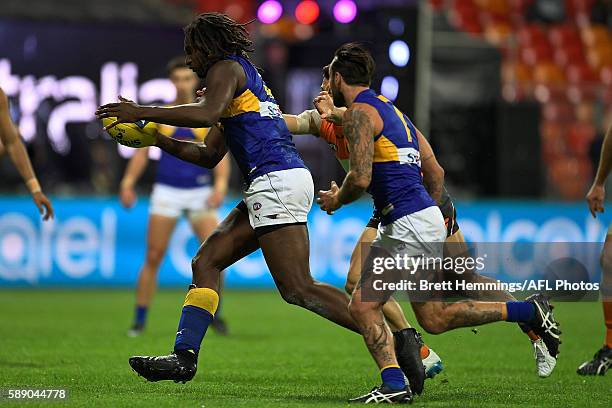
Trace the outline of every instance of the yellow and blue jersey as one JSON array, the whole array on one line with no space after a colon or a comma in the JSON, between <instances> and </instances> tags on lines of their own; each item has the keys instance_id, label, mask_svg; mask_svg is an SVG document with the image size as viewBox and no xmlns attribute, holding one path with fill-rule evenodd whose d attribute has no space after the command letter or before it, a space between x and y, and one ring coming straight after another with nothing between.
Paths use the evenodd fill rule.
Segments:
<instances>
[{"instance_id":1,"label":"yellow and blue jersey","mask_svg":"<svg viewBox=\"0 0 612 408\"><path fill-rule=\"evenodd\" d=\"M407 116L398 109L386 98L369 89L360 93L353 102L368 104L376 109L383 121L383 130L374 137L374 153L372 171L372 178L369 190L374 200L375 211L380 218L382 224L386 225L404 216L421 210L436 205L426 190L422 181L420 155L416 129Z\"/></svg>"},{"instance_id":2,"label":"yellow and blue jersey","mask_svg":"<svg viewBox=\"0 0 612 408\"><path fill-rule=\"evenodd\" d=\"M281 111L271 92L254 66L246 59L240 56L234 55L227 58L242 64L246 77L246 86L237 93L220 119L228 147L235 159L245 179L249 183L257 177L271 172L295 168L306 168L293 142L292 137L283 119Z\"/></svg>"},{"instance_id":3,"label":"yellow and blue jersey","mask_svg":"<svg viewBox=\"0 0 612 408\"><path fill-rule=\"evenodd\" d=\"M156 178L155 182L179 188L194 188L206 186L212 183L212 170L181 160L163 151L162 152L157 168ZM188 128L159 124L157 129L160 134L180 140L203 141L209 129L204 128Z\"/></svg>"}]
</instances>

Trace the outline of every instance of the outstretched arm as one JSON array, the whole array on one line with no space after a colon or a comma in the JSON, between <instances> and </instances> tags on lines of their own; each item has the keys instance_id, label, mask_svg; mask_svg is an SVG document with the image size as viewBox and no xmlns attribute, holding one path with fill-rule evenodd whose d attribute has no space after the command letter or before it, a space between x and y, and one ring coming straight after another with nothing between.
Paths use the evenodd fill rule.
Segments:
<instances>
[{"instance_id":1,"label":"outstretched arm","mask_svg":"<svg viewBox=\"0 0 612 408\"><path fill-rule=\"evenodd\" d=\"M100 119L110 117L117 117L116 121L105 127L105 131L119 123L132 122L143 120L176 126L197 128L210 127L216 124L233 99L235 93L239 87L243 86L246 80L244 71L240 65L234 61L225 60L217 63L209 70L206 79L206 90L203 96L197 102L169 107L143 106L124 99L117 103L109 103L98 108L95 115Z\"/></svg>"},{"instance_id":2,"label":"outstretched arm","mask_svg":"<svg viewBox=\"0 0 612 408\"><path fill-rule=\"evenodd\" d=\"M417 130L417 135L421 159L421 168L423 175L423 181L427 190L436 203L440 204L442 194L444 185L444 171L438 162L433 151L427 139L423 136L421 132Z\"/></svg>"},{"instance_id":3,"label":"outstretched arm","mask_svg":"<svg viewBox=\"0 0 612 408\"><path fill-rule=\"evenodd\" d=\"M179 140L164 136L158 135L156 145L158 147L170 154L185 161L190 162L203 167L213 169L223 158L227 152L227 148L223 132L217 126L213 126L207 134L205 142L196 142Z\"/></svg>"},{"instance_id":4,"label":"outstretched arm","mask_svg":"<svg viewBox=\"0 0 612 408\"><path fill-rule=\"evenodd\" d=\"M321 123L321 118L317 111L313 109L314 110L307 110L297 115L283 114L283 118L290 132L295 135L304 134L310 134L318 136Z\"/></svg>"},{"instance_id":5,"label":"outstretched arm","mask_svg":"<svg viewBox=\"0 0 612 408\"><path fill-rule=\"evenodd\" d=\"M604 138L599 163L594 181L586 197L591 214L595 217L598 212L604 212L603 204L605 197L605 183L612 168L612 124L611 124Z\"/></svg>"}]
</instances>

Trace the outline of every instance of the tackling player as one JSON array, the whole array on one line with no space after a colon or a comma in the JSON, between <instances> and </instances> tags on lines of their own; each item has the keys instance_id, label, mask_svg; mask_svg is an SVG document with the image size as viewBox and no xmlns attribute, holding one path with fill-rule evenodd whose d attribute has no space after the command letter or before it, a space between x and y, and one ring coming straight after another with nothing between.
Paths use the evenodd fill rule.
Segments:
<instances>
[{"instance_id":1,"label":"tackling player","mask_svg":"<svg viewBox=\"0 0 612 408\"><path fill-rule=\"evenodd\" d=\"M132 337L137 336L144 330L148 309L156 289L158 271L177 221L182 215L186 216L196 237L202 242L211 234L218 224L216 209L221 205L227 191L230 168L229 156L225 156L212 171L208 169L180 160L162 151L157 168L156 177L151 197L145 262L140 272L137 284L135 313L133 325L127 334ZM172 105L191 103L199 83L197 76L186 64L182 56L169 61L167 70L169 77L176 90L176 98ZM120 185L120 201L125 208L131 208L136 200L135 185L147 166L149 149L143 148L137 150L129 162ZM159 125L158 130L161 135L183 140L204 141L208 129L202 128L196 129ZM217 309L216 317L211 326L222 334L227 334L227 328Z\"/></svg>"},{"instance_id":2,"label":"tackling player","mask_svg":"<svg viewBox=\"0 0 612 408\"><path fill-rule=\"evenodd\" d=\"M0 155L7 152L24 181L44 221L54 218L54 211L51 202L45 195L42 190L20 137L16 126L12 121L10 114L8 97L0 87Z\"/></svg>"},{"instance_id":3,"label":"tackling player","mask_svg":"<svg viewBox=\"0 0 612 408\"><path fill-rule=\"evenodd\" d=\"M422 184L417 132L410 120L385 97L376 94L369 88L374 70L374 62L369 52L357 44L345 44L337 50L330 66L330 85L335 106L349 107L343 118L343 130L348 141L350 168L340 189L333 182L330 191L319 191L317 200L322 210L332 213L344 205L357 200L368 188L374 199L375 210L380 219L377 233L364 264L363 277L353 292L350 305L351 314L357 322L370 352L381 370L382 386L361 397L355 398L354 402L375 403L410 402L411 390L406 384L395 354L392 336L381 311L386 301L375 302L363 299L363 281L368 282L372 275L374 260L378 257L399 256L441 258L447 230L441 212ZM453 317L448 323L447 329L504 321L528 323L542 338L558 345L559 331L547 299L540 295L535 295L522 302L411 302L414 311L437 304L440 309L447 309Z\"/></svg>"},{"instance_id":4,"label":"tackling player","mask_svg":"<svg viewBox=\"0 0 612 408\"><path fill-rule=\"evenodd\" d=\"M436 353L423 343L421 335L409 324L399 303L392 296L383 307L385 318L393 334L396 353L400 361L400 365L409 379L413 391L420 393L422 386L423 375L428 378L432 378L444 369L440 358ZM296 116L287 114L283 115L291 134L311 134L319 137L327 142L345 171L349 170L349 159L348 144L343 134L341 123L345 108L335 108L332 103L327 104L321 103L322 99L316 98L315 105L324 112L329 108L329 114L323 113L328 118L324 118L316 109L307 110ZM352 253L345 289L350 296L361 275L361 268L362 250L374 239L379 222L378 218L374 215L365 228ZM425 155L423 170L424 178L428 181L427 188L434 195L440 198L440 188L443 184L443 170L432 153ZM445 216L450 231L456 231L452 202L447 194L439 200L445 204L440 207ZM415 360L415 350L417 358L421 359L425 369L424 373L407 371L415 364L404 364L403 359ZM326 96L329 91L329 66L324 66L323 71L323 81L320 87ZM424 144L432 151L425 139Z\"/></svg>"},{"instance_id":5,"label":"tackling player","mask_svg":"<svg viewBox=\"0 0 612 408\"><path fill-rule=\"evenodd\" d=\"M592 360L585 362L578 367L577 372L580 375L604 375L612 365L612 224L607 233L601 256L602 273L601 284L601 292L603 309L604 321L606 328L604 343L601 349L596 352ZM590 211L594 218L599 213L604 213L605 187L605 183L612 168L612 123L607 131L603 142L602 149L596 175L593 183L586 197Z\"/></svg>"},{"instance_id":6,"label":"tackling player","mask_svg":"<svg viewBox=\"0 0 612 408\"><path fill-rule=\"evenodd\" d=\"M185 44L186 62L205 82L206 92L198 102L170 107L141 106L126 100L101 106L96 113L98 118L117 117L116 121L108 125L107 129L118 123L144 120L176 126L195 127L213 127L207 137L206 145L167 137L157 137L156 145L172 155L208 168L214 167L230 149L247 183L243 200L226 218L203 244L192 262L193 280L184 303L172 355L156 357L132 357L129 361L133 369L150 381L169 380L186 382L192 379L196 372L201 342L215 314L219 300L220 271L260 248L281 295L286 302L303 307L353 331L359 331L349 312L347 296L336 288L313 280L309 268L309 242L306 221L315 193L312 178L297 151L273 95L248 57L254 48L245 27L221 13L203 13L185 28Z\"/></svg>"},{"instance_id":7,"label":"tackling player","mask_svg":"<svg viewBox=\"0 0 612 408\"><path fill-rule=\"evenodd\" d=\"M313 101L317 109L308 110L298 115L283 115L291 132L295 134L312 134L320 137L327 142L346 172L349 165L348 143L342 132L342 118L346 109L335 107L329 93L329 66L325 66L323 70L322 93ZM448 256L464 256L468 249L456 219L456 212L454 204L444 185L444 171L437 161L431 146L421 133L415 128L418 138L423 181L427 190L437 203L443 215L447 231L446 245L445 249L449 251ZM395 338L395 349L399 364L407 375L413 392L420 393L422 382L409 366L411 352L404 338L410 338L411 330L407 330L410 326L405 317L401 307L392 296L383 307L383 314ZM361 275L361 259L367 257L367 249L375 238L380 221L375 213L369 221L353 251L345 289L351 295ZM449 330L448 321L454 317L446 312L439 302L432 302L428 306L415 309L417 319L428 332L438 334ZM551 375L557 360L552 356L543 340L525 324L519 323L520 328L525 332L532 342L538 375L543 378ZM423 345L421 352L426 377L431 378L441 371L442 365L439 356ZM507 291L477 291L460 294L467 298L485 301L512 301L517 300ZM465 273L461 276L468 282L494 282L492 278L474 273ZM415 333L419 341L421 334ZM404 345L403 350L398 345Z\"/></svg>"}]
</instances>

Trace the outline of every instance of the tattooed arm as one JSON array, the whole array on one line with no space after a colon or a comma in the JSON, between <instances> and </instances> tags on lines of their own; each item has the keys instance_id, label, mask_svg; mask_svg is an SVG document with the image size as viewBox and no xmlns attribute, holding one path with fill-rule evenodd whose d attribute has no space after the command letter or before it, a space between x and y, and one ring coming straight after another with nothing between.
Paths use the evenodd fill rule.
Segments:
<instances>
[{"instance_id":1,"label":"tattooed arm","mask_svg":"<svg viewBox=\"0 0 612 408\"><path fill-rule=\"evenodd\" d=\"M374 151L374 135L383 128L382 120L377 112L372 106L360 103L356 103L348 109L344 116L344 134L348 141L350 154L349 161L350 167L340 189L333 180L330 191L319 191L317 201L321 209L331 214L342 206L358 199L365 191L371 182L372 166Z\"/></svg>"},{"instance_id":2,"label":"tattooed arm","mask_svg":"<svg viewBox=\"0 0 612 408\"><path fill-rule=\"evenodd\" d=\"M442 195L444 183L444 171L438 162L431 146L425 137L417 129L417 134L421 159L421 168L423 175L423 181L427 190L436 203L441 204L440 201Z\"/></svg>"},{"instance_id":3,"label":"tattooed arm","mask_svg":"<svg viewBox=\"0 0 612 408\"><path fill-rule=\"evenodd\" d=\"M373 156L374 152L374 134L375 136L373 115L379 116L372 107L362 104L355 104L346 112L344 120L344 133L349 143L350 159L350 168L338 193L338 200L341 205L350 203L357 199L365 192L371 181Z\"/></svg>"},{"instance_id":4,"label":"tattooed arm","mask_svg":"<svg viewBox=\"0 0 612 408\"><path fill-rule=\"evenodd\" d=\"M214 168L221 160L227 152L227 148L224 136L221 130L217 126L213 126L207 135L205 143L201 142L194 142L174 139L169 137L161 136L157 136L156 146L176 157L185 161L190 162L205 168Z\"/></svg>"}]
</instances>

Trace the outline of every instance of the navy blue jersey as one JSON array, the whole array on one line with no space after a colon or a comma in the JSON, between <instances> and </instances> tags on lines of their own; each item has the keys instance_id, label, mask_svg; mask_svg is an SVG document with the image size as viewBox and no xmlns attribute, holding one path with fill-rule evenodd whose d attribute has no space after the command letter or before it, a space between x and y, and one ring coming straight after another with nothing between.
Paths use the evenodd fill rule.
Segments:
<instances>
[{"instance_id":1,"label":"navy blue jersey","mask_svg":"<svg viewBox=\"0 0 612 408\"><path fill-rule=\"evenodd\" d=\"M220 119L228 147L235 159L246 181L250 183L255 178L271 172L295 168L306 168L293 142L291 134L286 125L279 107L271 92L254 66L246 59L240 56L231 56L227 58L242 64L246 77L246 86L238 92Z\"/></svg>"},{"instance_id":2,"label":"navy blue jersey","mask_svg":"<svg viewBox=\"0 0 612 408\"><path fill-rule=\"evenodd\" d=\"M157 166L156 183L163 184L179 188L196 188L210 185L212 182L212 170L184 161L169 154L162 150L161 157ZM208 129L204 128L196 129L159 124L158 127L158 132L165 136L181 140L193 140L204 141Z\"/></svg>"},{"instance_id":3,"label":"navy blue jersey","mask_svg":"<svg viewBox=\"0 0 612 408\"><path fill-rule=\"evenodd\" d=\"M398 109L386 98L369 89L360 93L353 102L367 104L376 109L383 121L383 131L374 137L374 153L372 171L372 178L369 191L373 195L375 210L384 226L404 216L421 210L436 205L426 190L422 182L420 154L416 129L407 116Z\"/></svg>"}]
</instances>

